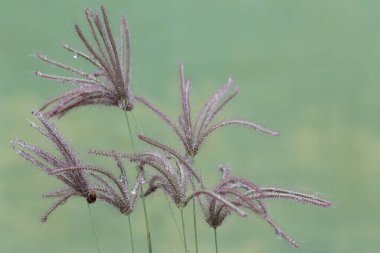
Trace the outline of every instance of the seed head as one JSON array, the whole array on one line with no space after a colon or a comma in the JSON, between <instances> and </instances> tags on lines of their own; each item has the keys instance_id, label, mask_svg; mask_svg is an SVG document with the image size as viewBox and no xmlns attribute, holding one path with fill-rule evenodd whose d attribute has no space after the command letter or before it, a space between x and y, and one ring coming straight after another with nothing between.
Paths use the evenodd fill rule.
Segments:
<instances>
[{"instance_id":1,"label":"seed head","mask_svg":"<svg viewBox=\"0 0 380 253\"><path fill-rule=\"evenodd\" d=\"M125 17L121 17L120 32L120 39L119 48L117 48L111 29L107 14L104 5L101 8L101 16L86 9L85 13L92 39L84 35L82 30L79 25L75 25L75 31L86 49L88 53L84 53L65 44L62 47L72 53L74 59L82 59L86 61L94 67L93 73L89 73L54 60L44 55L38 53L34 54L36 58L48 64L72 73L75 76L63 76L47 74L37 71L33 73L39 77L63 83L70 83L76 85L76 87L54 98L43 105L40 110L48 117L60 117L70 110L80 106L98 104L110 106L117 106L124 110L129 111L133 109L134 105L134 98L130 89L130 68L131 62L129 28Z\"/></svg>"},{"instance_id":2,"label":"seed head","mask_svg":"<svg viewBox=\"0 0 380 253\"><path fill-rule=\"evenodd\" d=\"M71 170L79 170L88 171L91 175L95 182L97 195L98 199L103 200L119 210L123 214L128 215L134 211L138 197L138 193L140 192L141 186L145 181L144 171L142 166L138 167L138 173L134 187L130 189L127 173L123 162L122 161L123 155L113 151L109 152L90 150L89 153L94 155L110 157L116 161L116 164L119 170L119 174L116 175L108 169L93 166L68 168Z\"/></svg>"},{"instance_id":3,"label":"seed head","mask_svg":"<svg viewBox=\"0 0 380 253\"><path fill-rule=\"evenodd\" d=\"M66 186L49 193L43 195L44 197L51 198L56 198L57 200L46 212L40 220L45 223L50 213L51 213L59 206L65 203L67 199L73 196L80 196L85 198L89 204L96 201L96 193L90 183L88 173L81 171L65 171L62 173L56 174L56 172L69 167L82 166L82 164L79 158L66 141L59 133L55 126L51 123L39 112L33 112L38 121L39 119L40 125L32 122L31 126L39 130L41 134L45 136L55 147L59 154L57 155L43 149L35 145L33 145L18 139L11 140L11 144L17 154L41 169L46 173L50 175L54 175L57 179L63 182Z\"/></svg>"},{"instance_id":4,"label":"seed head","mask_svg":"<svg viewBox=\"0 0 380 253\"><path fill-rule=\"evenodd\" d=\"M228 92L232 84L232 79L229 79L226 84L221 87L207 100L202 109L198 114L195 121L193 123L190 102L191 81L185 79L184 74L183 66L181 63L180 68L181 111L177 122L173 121L164 113L143 97L136 97L136 100L142 103L150 109L168 124L180 140L183 145L188 156L193 157L197 154L201 145L205 142L206 138L216 130L223 127L231 125L239 125L249 127L261 132L274 136L278 135L278 133L254 122L238 119L225 120L214 124L215 115L216 117L232 99L236 96L240 89L236 88L230 95Z\"/></svg>"},{"instance_id":5,"label":"seed head","mask_svg":"<svg viewBox=\"0 0 380 253\"><path fill-rule=\"evenodd\" d=\"M324 207L329 207L332 203L312 195L297 192L274 188L260 187L246 179L232 176L230 174L230 170L228 167L221 165L220 168L222 175L220 182L214 187L214 192L226 199L239 208L243 208L251 211L260 217L270 225L275 230L276 234L287 241L294 247L300 246L279 227L269 215L264 200L273 198L278 199L283 199L292 200L302 204L309 204ZM226 217L231 214L229 208L216 202L211 198L204 199L200 199L200 202L206 221L211 227L216 228L222 224Z\"/></svg>"}]
</instances>

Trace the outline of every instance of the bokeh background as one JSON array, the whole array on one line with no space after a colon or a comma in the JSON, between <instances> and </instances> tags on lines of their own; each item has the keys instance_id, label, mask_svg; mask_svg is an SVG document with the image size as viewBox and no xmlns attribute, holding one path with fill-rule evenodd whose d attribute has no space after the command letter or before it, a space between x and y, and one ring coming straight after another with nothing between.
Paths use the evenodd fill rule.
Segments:
<instances>
[{"instance_id":1,"label":"bokeh background","mask_svg":"<svg viewBox=\"0 0 380 253\"><path fill-rule=\"evenodd\" d=\"M100 4L106 3L116 34L120 15L127 15L131 26L133 63L133 88L136 93L144 95L175 118L178 111L178 63L184 61L187 77L193 81L192 100L198 109L209 94L231 76L242 92L224 113L225 118L236 116L254 120L282 133L276 138L238 127L223 130L211 137L196 160L211 185L219 178L217 164L224 163L231 165L235 174L252 180L260 185L277 186L320 194L334 202L335 206L327 210L280 201L268 201L270 212L283 228L301 244L300 252L377 252L380 247L380 189L379 185L380 173L380 28L379 1L331 0L310 1L240 0L231 1L209 0L156 1L126 0L49 1L45 0L18 1L2 0L0 11L0 246L0 252L96 252L96 246L91 228L87 207L82 199L73 199L54 213L46 224L39 223L39 218L51 201L39 198L41 194L53 189L59 184L15 155L8 144L11 138L20 137L34 143L47 144L45 140L28 125L27 119L33 119L29 112L68 87L35 78L30 72L37 70L54 73L58 71L37 61L31 56L34 51L43 52L54 58L86 69L87 65L61 49L60 44L64 42L83 48L72 30L75 23L84 24L83 8L99 9ZM114 108L88 107L75 110L57 122L59 128L85 160L103 163L87 154L88 148L128 150L130 144L122 112ZM220 252L297 252L284 241L277 239L270 227L256 216L245 219L230 217L219 232ZM127 219L105 204L97 202L92 208L102 252L130 252ZM159 195L148 202L154 249L154 253L183 252L176 229L165 200ZM170 143L178 144L161 121L147 110L139 107L135 110L145 133ZM132 217L135 233L137 252L147 252L142 212L140 204ZM214 252L212 231L200 221L200 252ZM193 245L190 212L188 209L188 232L192 253Z\"/></svg>"}]
</instances>

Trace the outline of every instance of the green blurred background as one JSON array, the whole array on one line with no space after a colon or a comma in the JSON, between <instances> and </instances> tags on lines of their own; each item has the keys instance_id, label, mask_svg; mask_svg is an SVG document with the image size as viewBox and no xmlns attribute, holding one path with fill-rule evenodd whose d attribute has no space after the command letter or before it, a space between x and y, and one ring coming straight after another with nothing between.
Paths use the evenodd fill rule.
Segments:
<instances>
[{"instance_id":1,"label":"green blurred background","mask_svg":"<svg viewBox=\"0 0 380 253\"><path fill-rule=\"evenodd\" d=\"M127 15L131 26L133 63L133 88L136 93L144 95L174 117L178 110L178 63L184 61L187 77L193 81L193 103L199 107L206 97L230 76L241 89L241 93L225 112L224 117L239 116L256 121L282 133L277 139L246 129L232 128L221 131L207 142L197 160L211 185L219 177L217 167L218 163L226 163L232 167L235 174L248 178L261 185L268 185L318 193L334 202L335 206L327 210L280 201L268 201L270 212L283 228L301 244L300 252L378 252L380 245L380 188L378 183L380 176L380 119L378 111L380 107L380 1L333 0L291 0L287 1L265 0L206 1L194 0L171 1L167 0L107 0L106 3L116 34L120 15ZM54 58L84 68L89 67L59 48L63 41L82 48L73 31L73 23L84 24L83 8L97 9L104 1L94 0L81 1L75 0L53 1L44 0L18 1L2 0L0 12L0 212L0 252L97 252L86 205L82 199L73 199L54 213L46 224L39 223L39 217L50 204L49 200L41 199L40 195L58 186L57 182L22 160L10 148L9 139L19 137L34 143L47 143L41 136L28 126L27 119L32 119L30 111L67 88L34 77L30 71L37 70L53 73L59 72L35 60L31 55L35 51L43 52ZM92 160L87 154L87 148L117 149L126 150L129 144L126 127L121 110L96 106L75 110L57 122L62 132L88 162ZM271 229L256 216L245 219L231 216L220 230L220 252L298 252L282 240L278 240ZM97 202L92 208L101 245L102 252L130 252L126 218L103 203ZM162 196L157 195L148 202L155 253L174 253L183 251L178 234L167 205ZM159 119L140 107L135 111L146 133L171 143L176 143ZM138 253L147 252L141 204L132 216ZM200 252L214 252L213 234L204 222L200 222ZM189 239L192 243L190 210L187 210Z\"/></svg>"}]
</instances>

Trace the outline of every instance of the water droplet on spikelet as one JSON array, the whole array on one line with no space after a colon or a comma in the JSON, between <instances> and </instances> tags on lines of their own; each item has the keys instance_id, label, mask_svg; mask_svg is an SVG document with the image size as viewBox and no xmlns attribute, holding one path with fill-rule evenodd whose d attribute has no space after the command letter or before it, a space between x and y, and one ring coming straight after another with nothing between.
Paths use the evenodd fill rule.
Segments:
<instances>
[{"instance_id":1,"label":"water droplet on spikelet","mask_svg":"<svg viewBox=\"0 0 380 253\"><path fill-rule=\"evenodd\" d=\"M118 107L122 109L125 109L126 105L126 104L124 100L119 100L118 103Z\"/></svg>"},{"instance_id":2,"label":"water droplet on spikelet","mask_svg":"<svg viewBox=\"0 0 380 253\"><path fill-rule=\"evenodd\" d=\"M126 180L125 176L121 175L119 176L119 180L121 183L125 183L126 181Z\"/></svg>"},{"instance_id":3,"label":"water droplet on spikelet","mask_svg":"<svg viewBox=\"0 0 380 253\"><path fill-rule=\"evenodd\" d=\"M76 59L78 58L78 52L75 51L73 54L73 58Z\"/></svg>"},{"instance_id":4,"label":"water droplet on spikelet","mask_svg":"<svg viewBox=\"0 0 380 253\"><path fill-rule=\"evenodd\" d=\"M134 195L136 195L136 190L134 190L136 189L132 190L131 194Z\"/></svg>"}]
</instances>

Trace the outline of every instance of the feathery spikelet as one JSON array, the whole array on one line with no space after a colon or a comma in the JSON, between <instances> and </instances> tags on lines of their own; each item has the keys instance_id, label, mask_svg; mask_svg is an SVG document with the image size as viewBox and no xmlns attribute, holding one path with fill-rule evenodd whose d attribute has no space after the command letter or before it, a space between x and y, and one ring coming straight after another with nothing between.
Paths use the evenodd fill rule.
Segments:
<instances>
[{"instance_id":1,"label":"feathery spikelet","mask_svg":"<svg viewBox=\"0 0 380 253\"><path fill-rule=\"evenodd\" d=\"M64 139L59 133L53 124L49 122L40 112L34 112L35 117L39 120L41 126L31 122L32 127L36 128L43 135L53 144L60 155L56 155L45 150L37 146L29 144L21 140L17 139L11 140L11 144L17 154L41 169L48 174L53 174L58 171L68 167L78 166L82 166L79 158ZM64 173L56 174L55 177L64 183L66 187L57 190L44 195L42 196L49 198L56 198L57 200L46 212L40 220L45 223L49 215L58 207L66 202L71 196L80 196L86 198L88 203L92 203L96 201L97 195L88 179L89 175L83 171L65 171Z\"/></svg>"},{"instance_id":2,"label":"feathery spikelet","mask_svg":"<svg viewBox=\"0 0 380 253\"><path fill-rule=\"evenodd\" d=\"M63 83L70 83L78 86L54 98L43 105L40 110L45 112L46 117L60 117L70 110L80 106L96 104L119 107L124 110L131 111L134 106L134 98L131 92L130 85L130 68L131 62L129 28L125 17L121 17L120 32L120 43L118 49L113 36L107 14L104 6L101 6L102 18L98 14L86 9L85 14L91 32L92 42L84 34L79 25L75 25L75 31L89 54L84 53L65 44L62 47L72 53L74 57L83 59L93 65L94 69L93 73L88 73L81 70L56 61L44 55L38 53L34 54L36 58L50 65L72 73L75 76L62 76L47 74L37 71L33 73L39 77Z\"/></svg>"},{"instance_id":3,"label":"feathery spikelet","mask_svg":"<svg viewBox=\"0 0 380 253\"><path fill-rule=\"evenodd\" d=\"M54 171L49 174L58 175L74 171L87 171L97 183L96 182L93 188L96 192L97 198L106 202L110 204L119 210L123 214L128 215L134 210L141 184L144 183L143 170L141 169L137 177L135 185L132 191L129 191L128 183L127 178L124 173L120 174L119 177L116 176L111 172L103 168L91 166L73 166Z\"/></svg>"},{"instance_id":4,"label":"feathery spikelet","mask_svg":"<svg viewBox=\"0 0 380 253\"><path fill-rule=\"evenodd\" d=\"M236 96L240 89L236 88L230 95L228 92L232 84L232 79L229 79L226 84L221 87L207 100L202 109L197 116L195 122L192 121L192 116L190 102L191 81L185 80L183 66L181 63L180 68L180 76L181 106L182 110L177 123L173 121L164 113L143 97L136 97L136 100L142 103L155 113L169 125L175 133L182 143L188 156L193 157L197 154L199 149L209 135L221 127L232 125L239 125L249 127L261 132L274 136L278 136L278 133L254 122L238 119L227 120L217 123L213 123L215 116L219 114L226 105Z\"/></svg>"},{"instance_id":5,"label":"feathery spikelet","mask_svg":"<svg viewBox=\"0 0 380 253\"><path fill-rule=\"evenodd\" d=\"M115 152L99 152L90 150L88 153L103 156L110 157L114 159L120 172L117 176L109 170L100 167L88 166L77 166L63 169L55 172L57 174L64 173L67 171L86 171L91 175L95 182L94 188L96 191L98 199L102 200L113 206L123 214L128 215L134 211L138 198L138 193L140 192L141 186L145 182L143 166L138 167L139 171L133 188L131 191L126 170L124 164L121 159L122 155Z\"/></svg>"},{"instance_id":6,"label":"feathery spikelet","mask_svg":"<svg viewBox=\"0 0 380 253\"><path fill-rule=\"evenodd\" d=\"M189 163L183 164L182 162L185 158L178 159L177 157L168 154L164 155L157 152L143 152L131 155L112 151L109 152L105 151L90 150L90 153L101 156L111 157L119 159L122 158L126 158L133 162L138 163L139 167L145 171L146 171L148 167L153 169L155 173L149 177L148 182L149 188L145 191L144 196L147 196L155 192L159 189L164 191L164 193L170 197L179 209L186 207L189 202L192 198L204 195L225 206L231 211L236 212L239 216L246 217L245 213L232 203L217 193L209 191L201 184L199 190L190 191L189 183L191 182L191 171L195 171L194 168L189 168L190 164Z\"/></svg>"},{"instance_id":7,"label":"feathery spikelet","mask_svg":"<svg viewBox=\"0 0 380 253\"><path fill-rule=\"evenodd\" d=\"M284 239L294 247L300 246L278 226L271 218L268 213L267 209L263 200L271 198L282 199L289 199L304 204L309 204L324 207L328 207L333 203L311 195L281 189L260 187L245 179L231 176L230 173L230 169L222 165L220 169L222 173L222 178L213 191L231 202L234 205L238 207L247 209L258 215L270 225L275 230L276 234ZM206 198L205 202L203 198L199 200L207 223L212 227L216 228L221 225L226 217L231 213L229 209L218 203L213 198Z\"/></svg>"}]
</instances>

